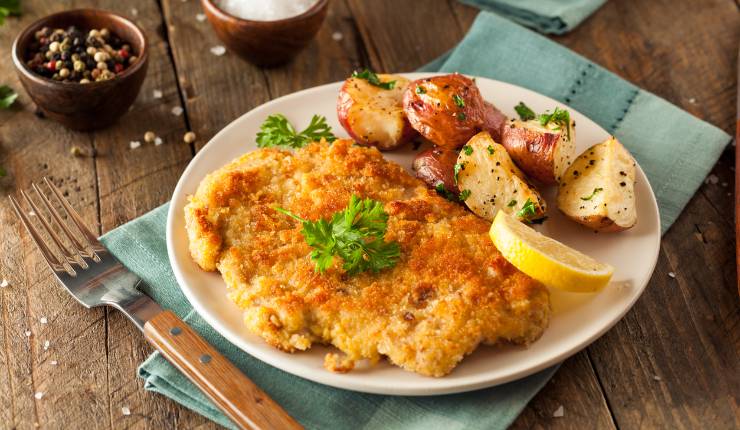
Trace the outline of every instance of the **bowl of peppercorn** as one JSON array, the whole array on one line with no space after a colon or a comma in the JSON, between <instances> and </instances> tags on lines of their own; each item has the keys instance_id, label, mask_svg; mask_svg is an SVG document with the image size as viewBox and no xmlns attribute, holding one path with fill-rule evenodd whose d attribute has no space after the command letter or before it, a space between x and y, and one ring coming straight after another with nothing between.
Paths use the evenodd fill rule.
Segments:
<instances>
[{"instance_id":1,"label":"bowl of peppercorn","mask_svg":"<svg viewBox=\"0 0 740 430\"><path fill-rule=\"evenodd\" d=\"M12 50L13 61L22 85L43 115L71 129L84 131L103 128L111 124L127 111L138 95L146 74L148 59L147 39L143 31L131 21L115 13L92 9L77 9L50 15L33 23L18 35L14 42Z\"/></svg>"}]
</instances>

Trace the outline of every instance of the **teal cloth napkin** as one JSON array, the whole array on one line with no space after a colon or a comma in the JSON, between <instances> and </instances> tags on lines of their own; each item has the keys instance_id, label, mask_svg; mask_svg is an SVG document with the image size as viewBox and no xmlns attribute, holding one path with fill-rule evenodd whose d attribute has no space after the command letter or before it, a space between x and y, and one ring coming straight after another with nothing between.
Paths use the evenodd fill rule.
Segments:
<instances>
[{"instance_id":1,"label":"teal cloth napkin","mask_svg":"<svg viewBox=\"0 0 740 430\"><path fill-rule=\"evenodd\" d=\"M463 3L497 13L528 27L544 33L561 34L568 32L577 26L606 2L606 0L459 0Z\"/></svg>"},{"instance_id":2,"label":"teal cloth napkin","mask_svg":"<svg viewBox=\"0 0 740 430\"><path fill-rule=\"evenodd\" d=\"M455 71L502 80L526 87L567 103L594 120L619 138L632 152L647 174L658 199L663 232L670 226L716 161L730 136L713 126L701 121L658 97L642 90L570 51L512 22L484 11L479 16L466 37L450 54L427 66L425 70ZM356 393L328 387L298 378L267 365L239 350L216 333L191 307L179 288L169 265L165 241L166 205L106 234L102 240L112 253L145 281L144 290L164 307L173 310L241 369L307 428L326 429L501 429L506 428L554 373L555 367L506 385L464 394L429 397L397 397ZM193 410L227 427L233 426L209 400L156 352L139 367L139 374L145 381L145 388L165 395Z\"/></svg>"}]
</instances>

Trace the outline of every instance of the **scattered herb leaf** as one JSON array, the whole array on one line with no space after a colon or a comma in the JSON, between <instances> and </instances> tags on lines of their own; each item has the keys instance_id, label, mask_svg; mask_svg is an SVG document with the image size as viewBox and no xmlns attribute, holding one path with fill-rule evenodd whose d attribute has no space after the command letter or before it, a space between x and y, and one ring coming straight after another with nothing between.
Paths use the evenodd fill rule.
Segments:
<instances>
[{"instance_id":1,"label":"scattered herb leaf","mask_svg":"<svg viewBox=\"0 0 740 430\"><path fill-rule=\"evenodd\" d=\"M20 15L21 10L20 9L20 0L0 0L0 26L4 23L5 18L11 15Z\"/></svg>"},{"instance_id":2,"label":"scattered herb leaf","mask_svg":"<svg viewBox=\"0 0 740 430\"><path fill-rule=\"evenodd\" d=\"M461 163L456 163L454 166L454 179L456 186L458 183L458 176L460 171L465 169L465 162Z\"/></svg>"},{"instance_id":3,"label":"scattered herb leaf","mask_svg":"<svg viewBox=\"0 0 740 430\"><path fill-rule=\"evenodd\" d=\"M456 94L454 94L452 98L456 106L463 108L465 107L465 103L464 99L460 96Z\"/></svg>"},{"instance_id":4,"label":"scattered herb leaf","mask_svg":"<svg viewBox=\"0 0 740 430\"><path fill-rule=\"evenodd\" d=\"M528 221L537 214L536 205L528 198L523 206L515 215L519 218Z\"/></svg>"},{"instance_id":5,"label":"scattered herb leaf","mask_svg":"<svg viewBox=\"0 0 740 430\"><path fill-rule=\"evenodd\" d=\"M303 227L301 231L308 245L314 248L310 257L316 262L315 271L322 273L331 266L334 256L340 257L344 262L342 267L350 276L369 271L376 273L383 269L395 266L400 256L400 245L396 242L384 242L387 227L388 215L385 211L381 202L370 199L362 200L353 194L350 198L347 208L334 214L330 221L323 219L314 222L302 218L282 208L274 209L301 222Z\"/></svg>"},{"instance_id":6,"label":"scattered herb leaf","mask_svg":"<svg viewBox=\"0 0 740 430\"><path fill-rule=\"evenodd\" d=\"M330 142L337 140L333 134L330 127L326 122L326 118L319 115L314 115L308 127L298 134L282 113L268 116L261 126L256 138L258 147L283 146L294 148L300 148L314 141L319 141L323 138Z\"/></svg>"},{"instance_id":7,"label":"scattered herb leaf","mask_svg":"<svg viewBox=\"0 0 740 430\"><path fill-rule=\"evenodd\" d=\"M382 82L376 73L368 69L364 69L362 72L356 71L352 72L352 77L367 80L371 85L382 88L388 90L393 89L395 86L396 80L386 82Z\"/></svg>"},{"instance_id":8,"label":"scattered herb leaf","mask_svg":"<svg viewBox=\"0 0 740 430\"><path fill-rule=\"evenodd\" d=\"M603 191L603 188L599 187L598 187L594 189L591 195L585 197L581 197L581 200L588 201L592 200L592 199L598 192Z\"/></svg>"},{"instance_id":9,"label":"scattered herb leaf","mask_svg":"<svg viewBox=\"0 0 740 430\"><path fill-rule=\"evenodd\" d=\"M488 145L487 149L489 154L492 155L494 154L494 148L490 145Z\"/></svg>"},{"instance_id":10,"label":"scattered herb leaf","mask_svg":"<svg viewBox=\"0 0 740 430\"><path fill-rule=\"evenodd\" d=\"M570 118L569 111L556 107L552 113L546 112L538 117L539 121L542 126L545 126L550 123L558 124L558 129L566 129L568 139L570 139Z\"/></svg>"},{"instance_id":11,"label":"scattered herb leaf","mask_svg":"<svg viewBox=\"0 0 740 430\"><path fill-rule=\"evenodd\" d=\"M18 96L18 95L13 89L6 85L2 85L0 88L0 108L6 109L13 105Z\"/></svg>"},{"instance_id":12,"label":"scattered herb leaf","mask_svg":"<svg viewBox=\"0 0 740 430\"><path fill-rule=\"evenodd\" d=\"M457 115L457 119L461 121L463 121L467 118L465 113L463 112L459 112Z\"/></svg>"},{"instance_id":13,"label":"scattered herb leaf","mask_svg":"<svg viewBox=\"0 0 740 430\"><path fill-rule=\"evenodd\" d=\"M466 189L460 192L459 199L460 201L464 201L470 196L471 192L469 189Z\"/></svg>"},{"instance_id":14,"label":"scattered herb leaf","mask_svg":"<svg viewBox=\"0 0 740 430\"><path fill-rule=\"evenodd\" d=\"M473 151L473 149L471 146L467 145L466 144L463 148L463 152L467 155L469 156L472 155Z\"/></svg>"},{"instance_id":15,"label":"scattered herb leaf","mask_svg":"<svg viewBox=\"0 0 740 430\"><path fill-rule=\"evenodd\" d=\"M424 94L426 93L426 89L424 87L418 86L416 88L416 94Z\"/></svg>"},{"instance_id":16,"label":"scattered herb leaf","mask_svg":"<svg viewBox=\"0 0 740 430\"><path fill-rule=\"evenodd\" d=\"M526 121L528 120L535 119L536 115L534 111L521 101L514 108L517 113L522 121Z\"/></svg>"},{"instance_id":17,"label":"scattered herb leaf","mask_svg":"<svg viewBox=\"0 0 740 430\"><path fill-rule=\"evenodd\" d=\"M451 191L447 190L444 184L445 183L439 182L435 187L435 191L442 196L448 200L456 202L458 201L458 197L453 193Z\"/></svg>"}]
</instances>

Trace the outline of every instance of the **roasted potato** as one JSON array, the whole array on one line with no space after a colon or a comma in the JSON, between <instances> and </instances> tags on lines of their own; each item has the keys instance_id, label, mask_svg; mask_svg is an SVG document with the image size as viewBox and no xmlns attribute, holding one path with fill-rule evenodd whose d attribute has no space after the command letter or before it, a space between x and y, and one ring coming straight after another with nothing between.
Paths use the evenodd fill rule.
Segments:
<instances>
[{"instance_id":1,"label":"roasted potato","mask_svg":"<svg viewBox=\"0 0 740 430\"><path fill-rule=\"evenodd\" d=\"M382 150L388 150L396 148L412 140L417 134L408 121L403 110L402 99L409 80L397 75L380 74L376 76L384 83L395 81L393 88L387 89L371 84L368 80L357 77L351 77L347 79L340 90L337 103L337 112L339 122L351 137L357 142L364 145L374 146Z\"/></svg>"},{"instance_id":2,"label":"roasted potato","mask_svg":"<svg viewBox=\"0 0 740 430\"><path fill-rule=\"evenodd\" d=\"M482 127L482 131L487 131L496 142L498 143L502 142L502 136L503 128L508 121L508 118L492 104L488 102L484 102L484 115Z\"/></svg>"},{"instance_id":3,"label":"roasted potato","mask_svg":"<svg viewBox=\"0 0 740 430\"><path fill-rule=\"evenodd\" d=\"M637 217L634 187L636 171L635 162L627 150L613 137L604 142L593 146L580 155L566 171L558 188L557 204L559 209L569 218L594 230L601 232L616 232L628 229L636 224Z\"/></svg>"},{"instance_id":4,"label":"roasted potato","mask_svg":"<svg viewBox=\"0 0 740 430\"><path fill-rule=\"evenodd\" d=\"M474 81L462 75L456 73L448 75L439 76L417 80L410 83L403 96L403 107L412 127L424 137L440 147L451 149L457 149L463 145L483 127L486 108L483 99Z\"/></svg>"},{"instance_id":5,"label":"roasted potato","mask_svg":"<svg viewBox=\"0 0 740 430\"><path fill-rule=\"evenodd\" d=\"M543 125L539 119L524 121L513 119L503 126L501 143L507 150L516 164L530 177L543 184L549 185L558 183L575 156L575 123L567 114L567 126L561 122L549 122Z\"/></svg>"},{"instance_id":6,"label":"roasted potato","mask_svg":"<svg viewBox=\"0 0 740 430\"><path fill-rule=\"evenodd\" d=\"M415 157L412 167L417 177L423 181L430 187L435 189L445 196L449 196L448 192L455 196L459 195L459 191L454 179L454 167L457 162L458 155L458 151L434 147L421 152Z\"/></svg>"},{"instance_id":7,"label":"roasted potato","mask_svg":"<svg viewBox=\"0 0 740 430\"><path fill-rule=\"evenodd\" d=\"M460 197L475 214L491 221L499 210L516 215L521 221L532 222L542 219L546 211L546 204L536 189L528 183L523 173L513 162L504 147L493 140L488 132L480 132L467 142L460 152L455 169L458 187L460 191Z\"/></svg>"}]
</instances>

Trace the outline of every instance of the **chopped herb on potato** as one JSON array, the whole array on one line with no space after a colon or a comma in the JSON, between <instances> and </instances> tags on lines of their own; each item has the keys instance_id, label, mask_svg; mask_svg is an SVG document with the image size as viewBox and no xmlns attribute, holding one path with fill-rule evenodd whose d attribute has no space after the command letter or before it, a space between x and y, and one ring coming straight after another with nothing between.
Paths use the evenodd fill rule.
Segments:
<instances>
[{"instance_id":1,"label":"chopped herb on potato","mask_svg":"<svg viewBox=\"0 0 740 430\"><path fill-rule=\"evenodd\" d=\"M520 101L514 108L517 113L522 121L525 121L533 119L537 116L534 111L522 102Z\"/></svg>"}]
</instances>

